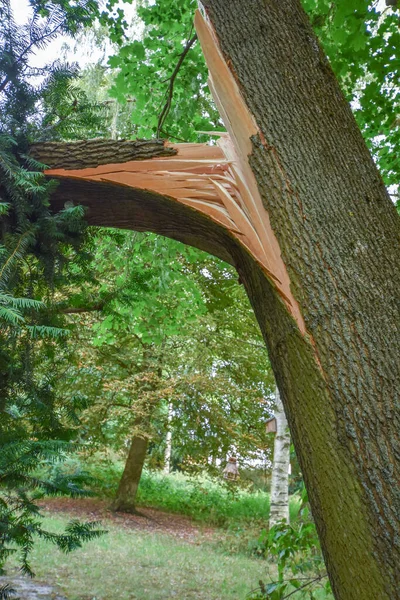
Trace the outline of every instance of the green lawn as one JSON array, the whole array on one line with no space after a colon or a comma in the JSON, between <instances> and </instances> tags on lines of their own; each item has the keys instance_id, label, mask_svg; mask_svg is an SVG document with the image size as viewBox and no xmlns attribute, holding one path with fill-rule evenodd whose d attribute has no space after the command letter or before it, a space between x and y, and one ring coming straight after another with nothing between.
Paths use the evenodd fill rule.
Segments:
<instances>
[{"instance_id":1,"label":"green lawn","mask_svg":"<svg viewBox=\"0 0 400 600\"><path fill-rule=\"evenodd\" d=\"M88 543L81 549L67 556L43 541L37 543L33 552L32 565L39 579L58 586L60 592L70 600L165 600L175 598L179 600L236 600L245 599L247 593L256 586L260 578L266 580L266 564L261 561L243 556L227 556L214 547L185 542L166 534L129 530L104 521L103 525L109 532L97 540ZM46 520L47 529L61 530L68 518L57 514L57 518L50 515Z\"/></svg>"}]
</instances>

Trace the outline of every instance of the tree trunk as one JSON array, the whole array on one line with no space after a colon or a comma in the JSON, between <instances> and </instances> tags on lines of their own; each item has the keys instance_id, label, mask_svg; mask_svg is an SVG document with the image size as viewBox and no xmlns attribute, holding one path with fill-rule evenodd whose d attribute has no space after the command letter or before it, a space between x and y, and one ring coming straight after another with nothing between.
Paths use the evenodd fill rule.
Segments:
<instances>
[{"instance_id":1,"label":"tree trunk","mask_svg":"<svg viewBox=\"0 0 400 600\"><path fill-rule=\"evenodd\" d=\"M269 528L273 527L278 521L285 520L289 524L289 499L288 488L289 476L290 454L290 435L287 422L278 388L276 386L275 399L275 415L277 430L275 436L271 486L270 497L270 507Z\"/></svg>"},{"instance_id":2,"label":"tree trunk","mask_svg":"<svg viewBox=\"0 0 400 600\"><path fill-rule=\"evenodd\" d=\"M119 484L115 499L112 505L112 510L115 511L134 513L136 512L135 504L137 492L148 447L148 438L133 436L123 474Z\"/></svg>"},{"instance_id":3,"label":"tree trunk","mask_svg":"<svg viewBox=\"0 0 400 600\"><path fill-rule=\"evenodd\" d=\"M290 277L292 291L304 318L305 334L300 335L292 320L271 297L271 288L245 260L238 268L264 333L309 496L335 597L339 600L388 600L398 597L400 586L400 497L399 298L400 230L398 217L339 86L298 0L203 0L222 53L258 131L251 139L252 147L248 159Z\"/></svg>"},{"instance_id":4,"label":"tree trunk","mask_svg":"<svg viewBox=\"0 0 400 600\"><path fill-rule=\"evenodd\" d=\"M394 600L400 588L400 379L400 302L400 221L344 98L298 0L203 0L214 34L209 36L197 16L198 33L212 75L212 82L238 158L209 161L206 171L200 171L206 160L198 162L191 174L189 156L180 162L173 156L153 162L157 186L152 187L149 171L141 178L131 170L124 175L121 164L95 170L48 172L61 182L54 194L53 206L58 209L71 199L86 206L89 224L153 231L206 250L235 265L251 301L264 336L304 478L336 600ZM231 183L230 164L246 176ZM168 161L177 165L172 180L165 175ZM60 159L60 166L74 162L70 152ZM249 202L259 194L261 205ZM238 200L233 205L228 186ZM186 153L192 152L191 145L183 145ZM207 147L208 158L215 149Z\"/></svg>"},{"instance_id":5,"label":"tree trunk","mask_svg":"<svg viewBox=\"0 0 400 600\"><path fill-rule=\"evenodd\" d=\"M163 470L165 474L169 474L171 469L171 462L172 440L172 432L171 428L172 416L173 416L172 411L172 404L168 402L168 418L167 423L166 444L164 456L164 468Z\"/></svg>"}]
</instances>

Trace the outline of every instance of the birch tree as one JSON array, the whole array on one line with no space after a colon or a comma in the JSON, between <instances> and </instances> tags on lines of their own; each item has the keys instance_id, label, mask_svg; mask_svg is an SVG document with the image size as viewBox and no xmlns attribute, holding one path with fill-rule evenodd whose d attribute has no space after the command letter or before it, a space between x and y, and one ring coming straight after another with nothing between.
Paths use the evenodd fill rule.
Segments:
<instances>
[{"instance_id":1,"label":"birch tree","mask_svg":"<svg viewBox=\"0 0 400 600\"><path fill-rule=\"evenodd\" d=\"M271 485L270 500L270 509L269 526L270 528L278 522L284 519L289 524L289 505L288 482L290 459L290 435L284 409L277 386L275 392L275 407L274 414L276 421L276 431L274 443L274 450Z\"/></svg>"}]
</instances>

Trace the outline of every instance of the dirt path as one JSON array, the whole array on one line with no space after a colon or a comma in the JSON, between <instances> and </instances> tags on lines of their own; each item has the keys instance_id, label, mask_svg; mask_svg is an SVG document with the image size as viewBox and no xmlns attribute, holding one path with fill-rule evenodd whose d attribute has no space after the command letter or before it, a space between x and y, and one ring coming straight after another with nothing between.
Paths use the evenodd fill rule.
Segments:
<instances>
[{"instance_id":1,"label":"dirt path","mask_svg":"<svg viewBox=\"0 0 400 600\"><path fill-rule=\"evenodd\" d=\"M41 508L52 513L60 512L84 520L98 520L111 522L120 527L158 533L168 534L191 543L198 543L199 539L211 539L215 537L217 529L194 522L188 517L151 508L139 508L136 515L125 513L114 513L109 510L109 502L93 498L82 498L78 499L64 498L51 498L39 503Z\"/></svg>"}]
</instances>

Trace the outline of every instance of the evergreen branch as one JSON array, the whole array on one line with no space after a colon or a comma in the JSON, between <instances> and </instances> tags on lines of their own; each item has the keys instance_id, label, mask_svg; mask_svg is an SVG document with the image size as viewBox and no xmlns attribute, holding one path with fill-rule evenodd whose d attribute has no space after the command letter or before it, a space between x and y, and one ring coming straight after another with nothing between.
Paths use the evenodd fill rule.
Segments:
<instances>
[{"instance_id":1,"label":"evergreen branch","mask_svg":"<svg viewBox=\"0 0 400 600\"><path fill-rule=\"evenodd\" d=\"M56 35L60 28L65 24L61 21L50 31L44 30L43 34L38 37L33 39L23 51L16 57L13 63L9 66L10 72L0 84L0 93L3 92L12 79L12 75L15 71L15 67L19 64L25 55L31 51L34 46L39 46L46 42L50 39Z\"/></svg>"},{"instance_id":2,"label":"evergreen branch","mask_svg":"<svg viewBox=\"0 0 400 600\"><path fill-rule=\"evenodd\" d=\"M43 338L48 337L52 339L58 339L66 337L69 335L69 331L67 329L63 329L56 327L47 326L41 325L30 325L26 327L30 334L33 339L39 338Z\"/></svg>"},{"instance_id":3,"label":"evergreen branch","mask_svg":"<svg viewBox=\"0 0 400 600\"><path fill-rule=\"evenodd\" d=\"M27 231L23 234L22 234L12 253L10 255L4 264L0 271L0 282L3 278L4 274L8 269L9 268L11 263L15 256L17 256L25 238L29 236L33 232L29 231Z\"/></svg>"},{"instance_id":4,"label":"evergreen branch","mask_svg":"<svg viewBox=\"0 0 400 600\"><path fill-rule=\"evenodd\" d=\"M9 584L6 584L0 587L0 600L9 600L16 594L16 590Z\"/></svg>"},{"instance_id":5,"label":"evergreen branch","mask_svg":"<svg viewBox=\"0 0 400 600\"><path fill-rule=\"evenodd\" d=\"M0 305L0 319L15 327L20 323L24 322L24 318L19 311L11 309L12 308L2 307Z\"/></svg>"}]
</instances>

